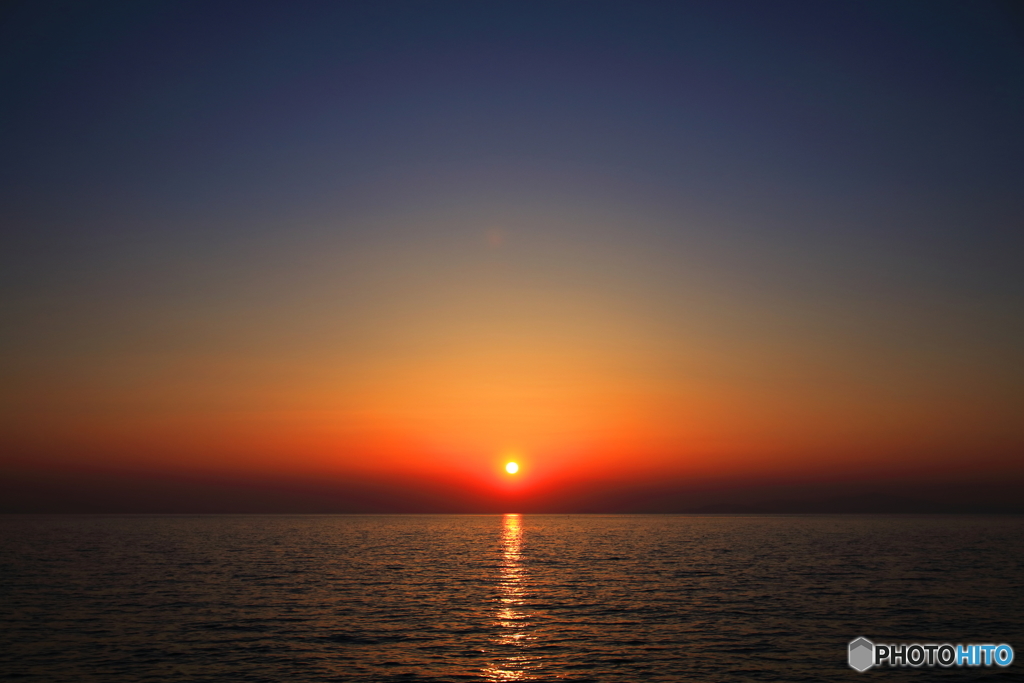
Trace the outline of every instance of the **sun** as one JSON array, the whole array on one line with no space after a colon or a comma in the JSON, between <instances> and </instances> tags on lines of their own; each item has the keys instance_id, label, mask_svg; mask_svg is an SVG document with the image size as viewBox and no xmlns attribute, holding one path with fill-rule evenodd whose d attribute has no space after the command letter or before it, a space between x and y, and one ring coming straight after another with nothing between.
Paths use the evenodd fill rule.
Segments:
<instances>
[{"instance_id":1,"label":"sun","mask_svg":"<svg viewBox=\"0 0 1024 683\"><path fill-rule=\"evenodd\" d=\"M505 467L506 472L510 474L515 474L518 472L519 468L518 464L515 462L508 462Z\"/></svg>"}]
</instances>

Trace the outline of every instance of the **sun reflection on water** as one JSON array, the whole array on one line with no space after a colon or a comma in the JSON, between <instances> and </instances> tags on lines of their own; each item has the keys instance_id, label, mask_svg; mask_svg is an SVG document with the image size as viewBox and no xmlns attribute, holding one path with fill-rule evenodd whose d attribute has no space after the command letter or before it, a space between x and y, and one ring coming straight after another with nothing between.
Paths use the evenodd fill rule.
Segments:
<instances>
[{"instance_id":1,"label":"sun reflection on water","mask_svg":"<svg viewBox=\"0 0 1024 683\"><path fill-rule=\"evenodd\" d=\"M501 538L501 553L497 583L499 591L494 618L491 624L494 634L491 639L496 657L483 671L485 678L494 681L520 681L533 679L532 671L537 665L537 659L528 655L527 647L534 638L530 631L530 615L526 608L527 576L525 567L521 557L522 547L522 526L520 514L506 514L503 519Z\"/></svg>"}]
</instances>

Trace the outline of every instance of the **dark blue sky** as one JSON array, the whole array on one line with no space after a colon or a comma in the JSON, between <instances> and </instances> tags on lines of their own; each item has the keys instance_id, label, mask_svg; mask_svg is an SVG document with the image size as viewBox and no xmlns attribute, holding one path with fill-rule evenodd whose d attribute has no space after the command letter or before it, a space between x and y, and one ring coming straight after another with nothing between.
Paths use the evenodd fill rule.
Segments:
<instances>
[{"instance_id":1,"label":"dark blue sky","mask_svg":"<svg viewBox=\"0 0 1024 683\"><path fill-rule=\"evenodd\" d=\"M324 201L369 178L419 166L589 168L654 186L663 195L678 193L757 210L795 194L829 206L879 212L899 203L943 204L941 214L971 221L978 240L1020 217L1024 59L1020 24L1004 5L980 3L713 3L14 3L3 20L3 178L5 207L32 215L59 193L68 211L96 211L102 204L190 217L215 208L237 215L244 203L264 211ZM906 216L905 224L941 216Z\"/></svg>"},{"instance_id":2,"label":"dark blue sky","mask_svg":"<svg viewBox=\"0 0 1024 683\"><path fill-rule=\"evenodd\" d=\"M765 267L784 279L792 267L836 269L864 288L920 276L919 287L1020 296L1024 209L1024 48L1021 13L1012 3L87 3L30 3L8 6L3 18L0 196L9 287L27 286L23 266L50 278L47 263L69 248L100 260L129 258L133 242L158 250L205 249L280 231L280 225L372 214L386 207L468 204L510 208L534 201L592 203L594 198L667 216L668 232L689 232L672 217L692 213L715 225L696 239L748 246L755 255L736 268ZM631 237L643 243L674 239L647 226ZM359 238L354 219L341 230Z\"/></svg>"}]
</instances>

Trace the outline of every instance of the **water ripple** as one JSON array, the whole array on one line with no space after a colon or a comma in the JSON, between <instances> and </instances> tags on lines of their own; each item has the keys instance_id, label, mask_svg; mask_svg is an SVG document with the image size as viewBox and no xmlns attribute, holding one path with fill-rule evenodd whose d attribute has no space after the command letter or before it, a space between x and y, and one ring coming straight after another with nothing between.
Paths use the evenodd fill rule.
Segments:
<instances>
[{"instance_id":1,"label":"water ripple","mask_svg":"<svg viewBox=\"0 0 1024 683\"><path fill-rule=\"evenodd\" d=\"M1024 519L1007 517L745 517L625 516L505 516L6 517L0 521L0 672L8 679L54 682L169 680L312 681L835 681L848 679L845 644L857 635L894 640L1024 643ZM948 670L941 677L983 680L999 672ZM901 677L930 677L936 671L902 670Z\"/></svg>"}]
</instances>

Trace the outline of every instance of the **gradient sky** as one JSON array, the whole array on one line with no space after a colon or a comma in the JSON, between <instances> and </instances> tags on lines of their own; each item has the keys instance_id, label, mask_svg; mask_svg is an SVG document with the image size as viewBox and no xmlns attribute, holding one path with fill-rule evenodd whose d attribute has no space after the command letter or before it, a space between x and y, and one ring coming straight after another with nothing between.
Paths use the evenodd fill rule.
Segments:
<instances>
[{"instance_id":1,"label":"gradient sky","mask_svg":"<svg viewBox=\"0 0 1024 683\"><path fill-rule=\"evenodd\" d=\"M0 16L0 469L41 480L73 471L362 482L499 496L594 482L809 481L855 478L1019 481L1024 477L1024 17L1012 2L699 3L585 2L162 3L14 2ZM513 479L501 467L511 457L524 467Z\"/></svg>"}]
</instances>

